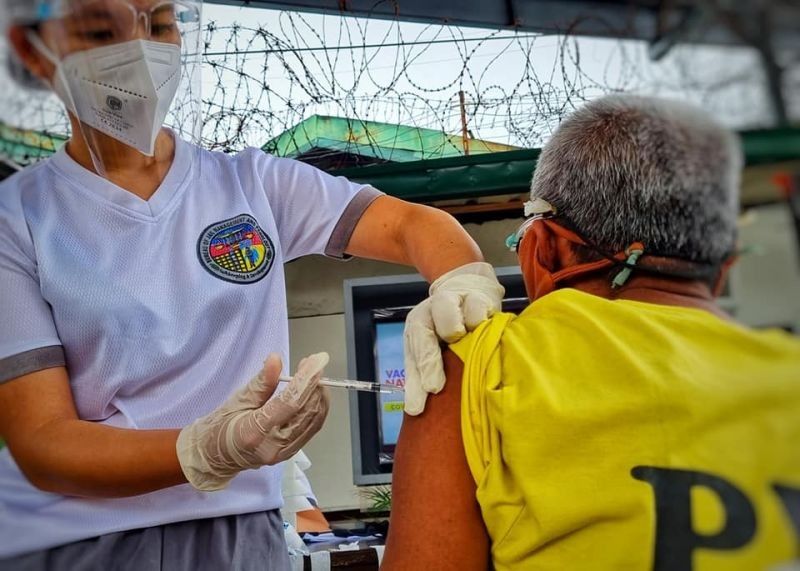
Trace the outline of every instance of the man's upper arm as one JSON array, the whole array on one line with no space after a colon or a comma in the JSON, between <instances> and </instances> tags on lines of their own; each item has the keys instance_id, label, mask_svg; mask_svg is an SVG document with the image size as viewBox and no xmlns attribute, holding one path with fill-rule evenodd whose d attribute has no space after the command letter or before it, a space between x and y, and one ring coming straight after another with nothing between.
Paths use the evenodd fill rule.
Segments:
<instances>
[{"instance_id":1,"label":"man's upper arm","mask_svg":"<svg viewBox=\"0 0 800 571\"><path fill-rule=\"evenodd\" d=\"M397 446L393 474L392 514L386 553L382 569L393 571L430 569L445 570L486 570L489 562L489 541L475 495L476 487L468 466L461 436L461 382L463 363L448 350L444 357L447 382L442 393L430 397L425 412L417 417L405 416Z\"/></svg>"}]
</instances>

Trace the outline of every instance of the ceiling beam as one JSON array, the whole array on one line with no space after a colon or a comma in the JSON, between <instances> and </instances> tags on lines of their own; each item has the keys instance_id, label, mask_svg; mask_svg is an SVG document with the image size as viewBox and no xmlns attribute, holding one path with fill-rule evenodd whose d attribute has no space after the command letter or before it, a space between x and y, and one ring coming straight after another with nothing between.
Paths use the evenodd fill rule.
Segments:
<instances>
[{"instance_id":1,"label":"ceiling beam","mask_svg":"<svg viewBox=\"0 0 800 571\"><path fill-rule=\"evenodd\" d=\"M538 0L400 0L377 2L373 0L206 0L210 3L301 11L439 24L553 34L558 33L603 37L638 39L654 42L663 39L665 31L684 28L688 19L692 19L703 2L690 0ZM800 46L800 7L793 2L773 1L777 25L773 35L776 46ZM717 44L741 44L743 40L722 23L712 21L681 40Z\"/></svg>"}]
</instances>

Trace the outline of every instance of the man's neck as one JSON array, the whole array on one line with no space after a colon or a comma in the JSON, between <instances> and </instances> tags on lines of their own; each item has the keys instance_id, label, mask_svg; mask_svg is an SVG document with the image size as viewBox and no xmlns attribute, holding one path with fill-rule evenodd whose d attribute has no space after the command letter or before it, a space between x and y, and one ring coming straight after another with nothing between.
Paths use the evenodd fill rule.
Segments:
<instances>
[{"instance_id":1,"label":"man's neck","mask_svg":"<svg viewBox=\"0 0 800 571\"><path fill-rule=\"evenodd\" d=\"M620 299L672 306L684 307L704 310L724 319L732 319L717 304L710 287L701 281L680 280L645 276L635 276L624 286L618 289L611 288L610 283L606 278L589 278L571 283L570 286L581 291L609 299Z\"/></svg>"}]
</instances>

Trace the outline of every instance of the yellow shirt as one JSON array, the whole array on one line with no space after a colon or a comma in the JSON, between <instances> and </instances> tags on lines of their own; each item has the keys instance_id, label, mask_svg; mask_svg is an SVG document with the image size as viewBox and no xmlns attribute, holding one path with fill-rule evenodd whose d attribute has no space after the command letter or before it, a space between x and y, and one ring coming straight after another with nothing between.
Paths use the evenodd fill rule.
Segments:
<instances>
[{"instance_id":1,"label":"yellow shirt","mask_svg":"<svg viewBox=\"0 0 800 571\"><path fill-rule=\"evenodd\" d=\"M555 292L531 304L519 317L501 313L452 348L465 363L462 406L462 432L468 463L477 484L477 496L492 542L492 556L497 570L762 570L798 557L800 529L800 341L780 331L753 331L698 310L627 301L612 301L568 289Z\"/></svg>"}]
</instances>

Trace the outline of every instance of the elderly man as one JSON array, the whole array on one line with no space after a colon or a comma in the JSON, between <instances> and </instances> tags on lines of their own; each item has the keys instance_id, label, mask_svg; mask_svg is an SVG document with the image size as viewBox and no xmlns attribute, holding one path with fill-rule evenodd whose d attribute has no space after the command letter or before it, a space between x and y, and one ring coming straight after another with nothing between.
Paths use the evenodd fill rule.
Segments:
<instances>
[{"instance_id":1,"label":"elderly man","mask_svg":"<svg viewBox=\"0 0 800 571\"><path fill-rule=\"evenodd\" d=\"M615 95L590 103L563 122L541 155L525 214L530 216L509 241L518 253L531 303L519 317L501 313L455 345L447 363L448 383L422 416L405 420L397 451L392 522L384 569L457 569L618 570L768 570L797 556L800 512L800 341L778 331L752 331L732 321L714 302L735 252L741 157L736 137L715 124L702 112L673 102Z\"/></svg>"}]
</instances>

